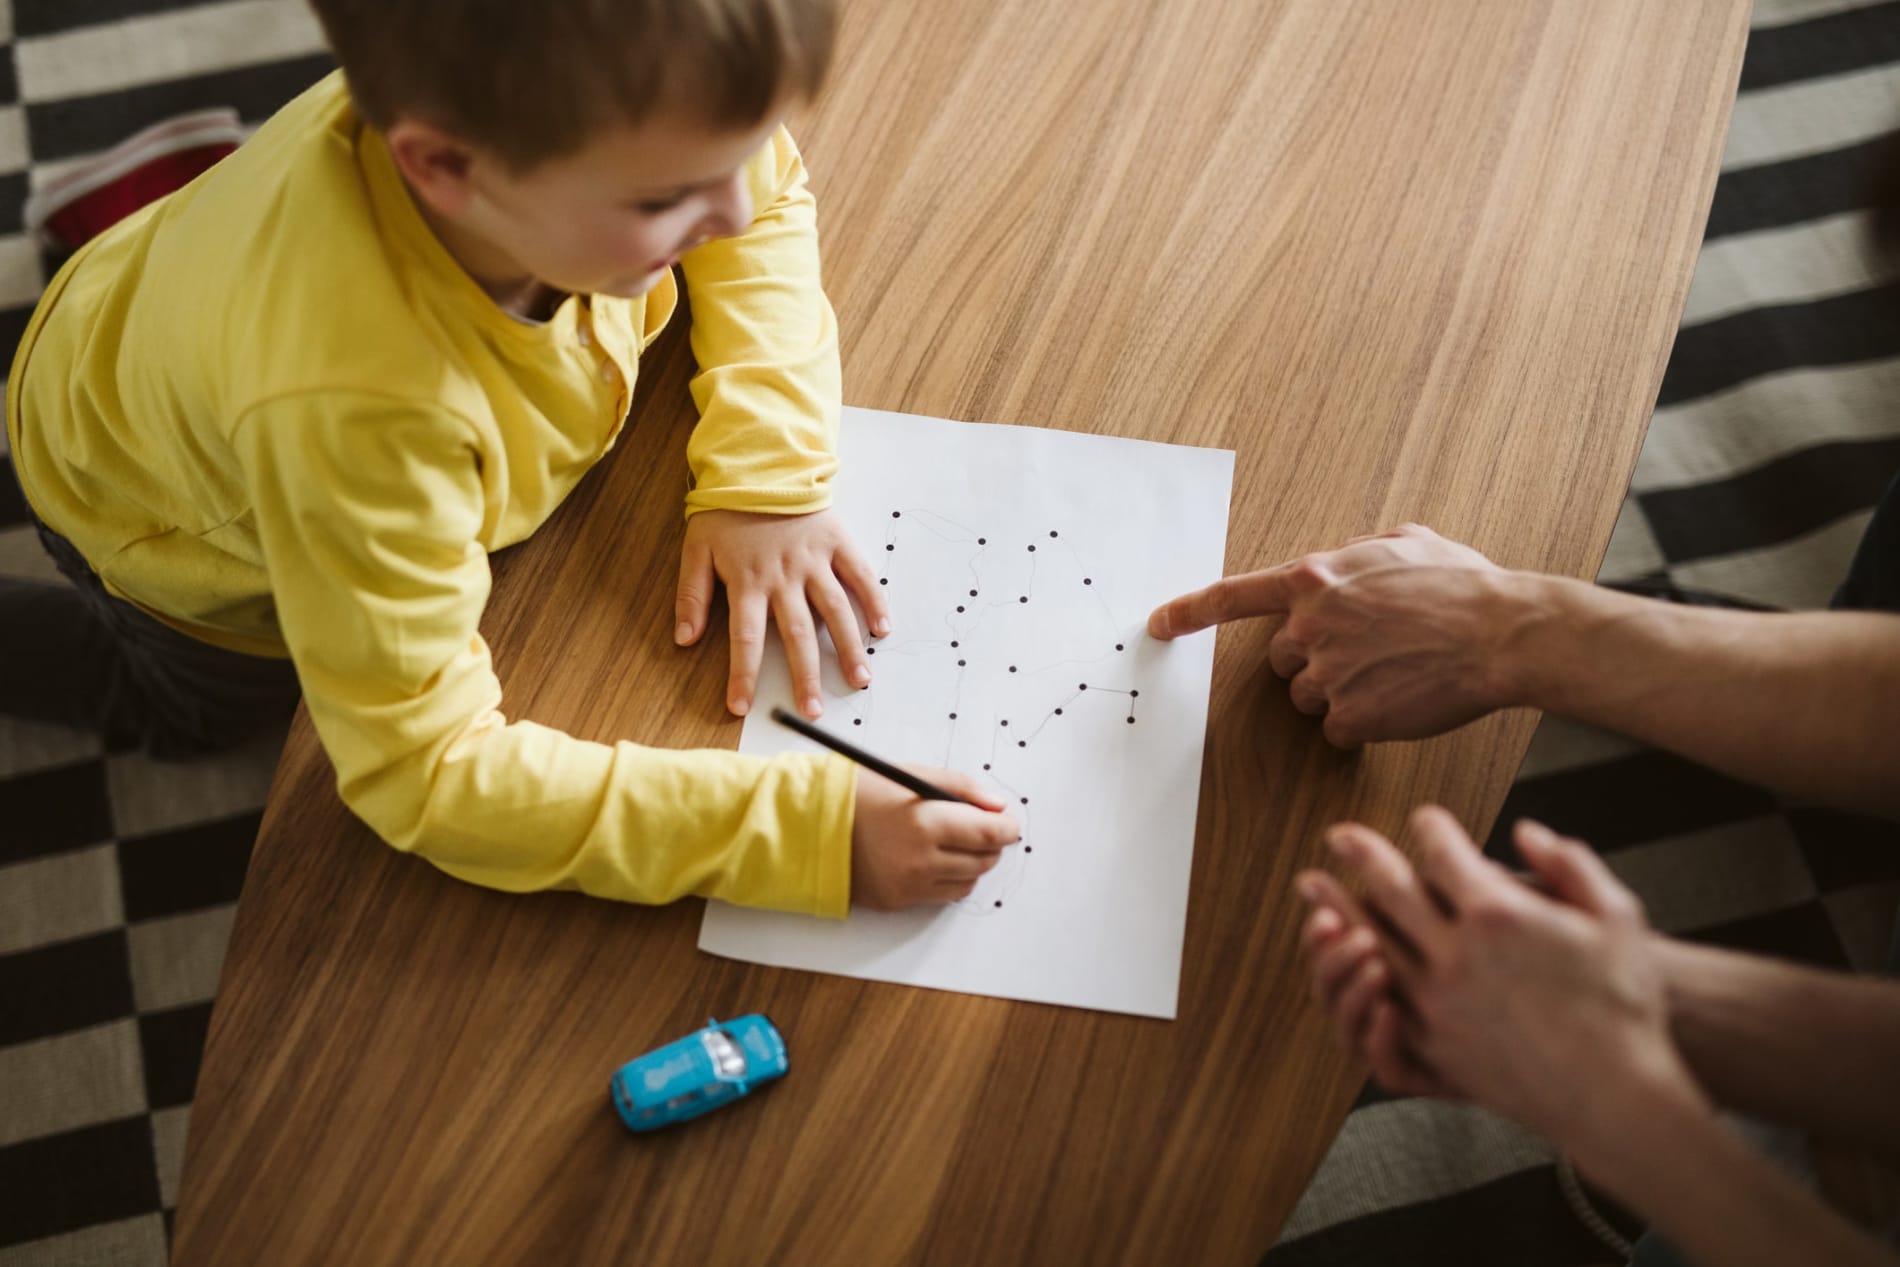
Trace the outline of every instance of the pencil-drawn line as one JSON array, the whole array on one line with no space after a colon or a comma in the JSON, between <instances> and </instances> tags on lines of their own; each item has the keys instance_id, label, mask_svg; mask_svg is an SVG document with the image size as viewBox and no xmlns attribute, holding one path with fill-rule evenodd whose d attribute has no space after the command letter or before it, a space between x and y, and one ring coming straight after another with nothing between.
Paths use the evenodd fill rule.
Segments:
<instances>
[{"instance_id":1,"label":"pencil-drawn line","mask_svg":"<svg viewBox=\"0 0 1900 1267\"><path fill-rule=\"evenodd\" d=\"M1072 693L1050 711L1030 734L1028 738L1032 743L1054 717L1064 715L1065 708L1083 693L1079 690Z\"/></svg>"},{"instance_id":2,"label":"pencil-drawn line","mask_svg":"<svg viewBox=\"0 0 1900 1267\"><path fill-rule=\"evenodd\" d=\"M1049 663L1030 671L1028 675L1032 677L1038 677L1055 669L1068 666L1081 665L1085 666L1103 663L1125 648L1123 644L1117 644L1115 651L1107 652L1092 659L1073 659Z\"/></svg>"},{"instance_id":3,"label":"pencil-drawn line","mask_svg":"<svg viewBox=\"0 0 1900 1267\"><path fill-rule=\"evenodd\" d=\"M953 543L979 539L974 530L938 512L924 508L913 508L901 513L910 517L910 521L939 539ZM893 512L892 519L902 521L900 512Z\"/></svg>"}]
</instances>

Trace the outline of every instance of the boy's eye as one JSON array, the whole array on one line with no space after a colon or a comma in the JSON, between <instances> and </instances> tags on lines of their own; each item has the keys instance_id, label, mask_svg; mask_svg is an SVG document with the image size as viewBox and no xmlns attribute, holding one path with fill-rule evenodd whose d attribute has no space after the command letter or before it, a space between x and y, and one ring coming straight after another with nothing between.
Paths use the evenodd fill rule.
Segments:
<instances>
[{"instance_id":1,"label":"boy's eye","mask_svg":"<svg viewBox=\"0 0 1900 1267\"><path fill-rule=\"evenodd\" d=\"M633 204L635 209L644 214L651 215L660 214L677 206L684 200L680 195L661 199L640 201Z\"/></svg>"}]
</instances>

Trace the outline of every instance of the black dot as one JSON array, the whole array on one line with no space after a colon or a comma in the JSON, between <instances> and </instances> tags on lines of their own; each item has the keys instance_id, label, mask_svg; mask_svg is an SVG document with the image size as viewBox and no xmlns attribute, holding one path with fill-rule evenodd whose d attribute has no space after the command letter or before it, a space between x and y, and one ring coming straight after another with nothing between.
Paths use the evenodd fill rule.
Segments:
<instances>
[{"instance_id":1,"label":"black dot","mask_svg":"<svg viewBox=\"0 0 1900 1267\"><path fill-rule=\"evenodd\" d=\"M965 612L965 606L959 605L956 609L956 613L961 613Z\"/></svg>"},{"instance_id":2,"label":"black dot","mask_svg":"<svg viewBox=\"0 0 1900 1267\"><path fill-rule=\"evenodd\" d=\"M1139 696L1139 690L1131 690L1130 693L1132 699Z\"/></svg>"},{"instance_id":3,"label":"black dot","mask_svg":"<svg viewBox=\"0 0 1900 1267\"><path fill-rule=\"evenodd\" d=\"M1011 674L1017 672L1017 666L1013 665L1008 666L1008 670Z\"/></svg>"},{"instance_id":4,"label":"black dot","mask_svg":"<svg viewBox=\"0 0 1900 1267\"><path fill-rule=\"evenodd\" d=\"M858 719L853 719L853 724L861 726L862 724L862 718Z\"/></svg>"},{"instance_id":5,"label":"black dot","mask_svg":"<svg viewBox=\"0 0 1900 1267\"><path fill-rule=\"evenodd\" d=\"M958 648L960 645L959 641L953 640L950 644L953 649Z\"/></svg>"},{"instance_id":6,"label":"black dot","mask_svg":"<svg viewBox=\"0 0 1900 1267\"><path fill-rule=\"evenodd\" d=\"M1049 533L1050 538L1055 538L1058 536L1058 532L1052 529Z\"/></svg>"},{"instance_id":7,"label":"black dot","mask_svg":"<svg viewBox=\"0 0 1900 1267\"><path fill-rule=\"evenodd\" d=\"M1026 748L1026 741L1019 741L1019 748Z\"/></svg>"},{"instance_id":8,"label":"black dot","mask_svg":"<svg viewBox=\"0 0 1900 1267\"><path fill-rule=\"evenodd\" d=\"M1115 650L1119 651L1124 650L1124 644L1116 644Z\"/></svg>"},{"instance_id":9,"label":"black dot","mask_svg":"<svg viewBox=\"0 0 1900 1267\"><path fill-rule=\"evenodd\" d=\"M1078 689L1084 691L1088 689L1086 682L1079 684Z\"/></svg>"},{"instance_id":10,"label":"black dot","mask_svg":"<svg viewBox=\"0 0 1900 1267\"><path fill-rule=\"evenodd\" d=\"M969 597L976 597L979 591L973 589L969 591Z\"/></svg>"},{"instance_id":11,"label":"black dot","mask_svg":"<svg viewBox=\"0 0 1900 1267\"><path fill-rule=\"evenodd\" d=\"M1026 806L1029 802L1029 798L1025 797L1020 798L1020 803Z\"/></svg>"},{"instance_id":12,"label":"black dot","mask_svg":"<svg viewBox=\"0 0 1900 1267\"><path fill-rule=\"evenodd\" d=\"M1007 719L1003 719L1000 723L1001 727L1006 727L1010 724Z\"/></svg>"},{"instance_id":13,"label":"black dot","mask_svg":"<svg viewBox=\"0 0 1900 1267\"><path fill-rule=\"evenodd\" d=\"M894 551L894 544L887 544L886 548L888 552L889 551Z\"/></svg>"},{"instance_id":14,"label":"black dot","mask_svg":"<svg viewBox=\"0 0 1900 1267\"><path fill-rule=\"evenodd\" d=\"M1060 708L1055 708L1054 713L1058 716L1063 715L1063 710Z\"/></svg>"},{"instance_id":15,"label":"black dot","mask_svg":"<svg viewBox=\"0 0 1900 1267\"><path fill-rule=\"evenodd\" d=\"M874 655L877 649L874 645L866 648L866 655Z\"/></svg>"},{"instance_id":16,"label":"black dot","mask_svg":"<svg viewBox=\"0 0 1900 1267\"><path fill-rule=\"evenodd\" d=\"M954 711L948 714L949 719L953 720L957 719L957 715Z\"/></svg>"},{"instance_id":17,"label":"black dot","mask_svg":"<svg viewBox=\"0 0 1900 1267\"><path fill-rule=\"evenodd\" d=\"M1019 602L1025 604L1029 601L1027 596L1023 596L1019 598Z\"/></svg>"},{"instance_id":18,"label":"black dot","mask_svg":"<svg viewBox=\"0 0 1900 1267\"><path fill-rule=\"evenodd\" d=\"M1085 577L1083 583L1086 585L1092 585L1092 578Z\"/></svg>"},{"instance_id":19,"label":"black dot","mask_svg":"<svg viewBox=\"0 0 1900 1267\"><path fill-rule=\"evenodd\" d=\"M892 513L892 518L896 519L901 517L900 512L894 511Z\"/></svg>"},{"instance_id":20,"label":"black dot","mask_svg":"<svg viewBox=\"0 0 1900 1267\"><path fill-rule=\"evenodd\" d=\"M1029 552L1035 552L1036 548L1035 544L1030 544L1027 548Z\"/></svg>"},{"instance_id":21,"label":"black dot","mask_svg":"<svg viewBox=\"0 0 1900 1267\"><path fill-rule=\"evenodd\" d=\"M991 769L991 765L985 762L982 768L987 771Z\"/></svg>"},{"instance_id":22,"label":"black dot","mask_svg":"<svg viewBox=\"0 0 1900 1267\"><path fill-rule=\"evenodd\" d=\"M879 583L881 585L888 585L888 578L880 578Z\"/></svg>"},{"instance_id":23,"label":"black dot","mask_svg":"<svg viewBox=\"0 0 1900 1267\"><path fill-rule=\"evenodd\" d=\"M1033 847L1025 845L1023 848L1025 853L1033 852Z\"/></svg>"},{"instance_id":24,"label":"black dot","mask_svg":"<svg viewBox=\"0 0 1900 1267\"><path fill-rule=\"evenodd\" d=\"M967 661L963 659L959 659L957 663L959 667L966 667Z\"/></svg>"},{"instance_id":25,"label":"black dot","mask_svg":"<svg viewBox=\"0 0 1900 1267\"><path fill-rule=\"evenodd\" d=\"M994 906L997 908L1001 908L1002 904L1000 900L994 901Z\"/></svg>"},{"instance_id":26,"label":"black dot","mask_svg":"<svg viewBox=\"0 0 1900 1267\"><path fill-rule=\"evenodd\" d=\"M979 536L978 541L978 545L986 545L986 538L980 537Z\"/></svg>"},{"instance_id":27,"label":"black dot","mask_svg":"<svg viewBox=\"0 0 1900 1267\"><path fill-rule=\"evenodd\" d=\"M1131 714L1127 719L1128 724L1135 724L1136 718Z\"/></svg>"}]
</instances>

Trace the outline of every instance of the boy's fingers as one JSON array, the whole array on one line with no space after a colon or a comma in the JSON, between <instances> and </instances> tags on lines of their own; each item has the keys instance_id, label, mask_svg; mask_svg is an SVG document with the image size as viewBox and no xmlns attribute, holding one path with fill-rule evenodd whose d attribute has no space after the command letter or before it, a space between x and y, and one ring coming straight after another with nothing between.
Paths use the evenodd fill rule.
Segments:
<instances>
[{"instance_id":1,"label":"boy's fingers","mask_svg":"<svg viewBox=\"0 0 1900 1267\"><path fill-rule=\"evenodd\" d=\"M1021 840L1020 824L1011 813L961 806L945 806L950 812L942 816L942 826L935 832L940 850L985 855L993 855Z\"/></svg>"},{"instance_id":2,"label":"boy's fingers","mask_svg":"<svg viewBox=\"0 0 1900 1267\"><path fill-rule=\"evenodd\" d=\"M754 697L765 638L767 603L764 595L756 592L734 595L729 588L730 620L730 663L727 699L729 711L742 717L748 712Z\"/></svg>"},{"instance_id":3,"label":"boy's fingers","mask_svg":"<svg viewBox=\"0 0 1900 1267\"><path fill-rule=\"evenodd\" d=\"M937 769L925 767L905 767L914 774L987 810L1004 810L1008 804L996 792L979 779L961 771Z\"/></svg>"},{"instance_id":4,"label":"boy's fingers","mask_svg":"<svg viewBox=\"0 0 1900 1267\"><path fill-rule=\"evenodd\" d=\"M824 622L838 657L839 665L847 683L858 688L868 687L872 675L856 616L842 588L833 577L827 575L812 578L807 585L807 594L812 607Z\"/></svg>"},{"instance_id":5,"label":"boy's fingers","mask_svg":"<svg viewBox=\"0 0 1900 1267\"><path fill-rule=\"evenodd\" d=\"M781 590L773 599L773 613L787 657L794 699L799 712L808 718L816 718L822 713L821 664L811 608L802 590Z\"/></svg>"},{"instance_id":6,"label":"boy's fingers","mask_svg":"<svg viewBox=\"0 0 1900 1267\"><path fill-rule=\"evenodd\" d=\"M837 550L833 559L833 572L856 597L865 612L867 629L874 638L882 638L890 632L891 624L886 589L862 555L854 548L847 545Z\"/></svg>"},{"instance_id":7,"label":"boy's fingers","mask_svg":"<svg viewBox=\"0 0 1900 1267\"><path fill-rule=\"evenodd\" d=\"M676 644L684 646L695 642L705 627L715 583L714 567L711 551L701 543L689 540L683 548L676 600Z\"/></svg>"},{"instance_id":8,"label":"boy's fingers","mask_svg":"<svg viewBox=\"0 0 1900 1267\"><path fill-rule=\"evenodd\" d=\"M939 850L937 857L938 882L970 883L979 878L993 868L1001 858L999 853L982 854L949 850Z\"/></svg>"},{"instance_id":9,"label":"boy's fingers","mask_svg":"<svg viewBox=\"0 0 1900 1267\"><path fill-rule=\"evenodd\" d=\"M1235 619L1283 612L1290 597L1286 584L1287 565L1276 568L1225 578L1197 591L1176 598L1154 609L1148 623L1149 634L1159 639L1172 639Z\"/></svg>"}]
</instances>

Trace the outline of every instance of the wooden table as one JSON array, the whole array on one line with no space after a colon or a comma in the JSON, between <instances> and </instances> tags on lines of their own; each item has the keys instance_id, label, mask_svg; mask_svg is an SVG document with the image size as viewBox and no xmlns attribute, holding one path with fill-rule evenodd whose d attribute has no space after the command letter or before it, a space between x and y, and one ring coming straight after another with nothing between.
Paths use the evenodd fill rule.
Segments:
<instances>
[{"instance_id":1,"label":"wooden table","mask_svg":"<svg viewBox=\"0 0 1900 1267\"><path fill-rule=\"evenodd\" d=\"M798 131L819 190L829 289L840 317L847 400L866 406L1235 448L1229 570L1259 566L1413 518L1516 566L1593 576L1641 441L1698 247L1746 34L1747 0L931 0L851 0L831 87ZM1220 633L1177 1021L1169 1023L737 965L695 951L700 902L647 910L565 895L515 898L461 884L378 843L336 800L330 766L301 719L285 752L241 903L194 1106L176 1237L179 1263L1249 1264L1269 1245L1339 1124L1362 1073L1334 1052L1304 993L1291 875L1319 859L1322 826L1350 815L1393 830L1416 802L1440 800L1481 830L1495 814L1535 719L1502 715L1437 741L1340 755L1288 704L1254 625ZM670 644L691 365L677 329L651 352L633 420L614 453L535 540L503 556L487 620L511 712L602 740L733 746L740 726L722 713L723 629L691 653ZM788 1035L794 1072L770 1091L676 1133L630 1138L609 1110L605 1079L618 1063L715 1015L764 1010Z\"/></svg>"}]
</instances>

